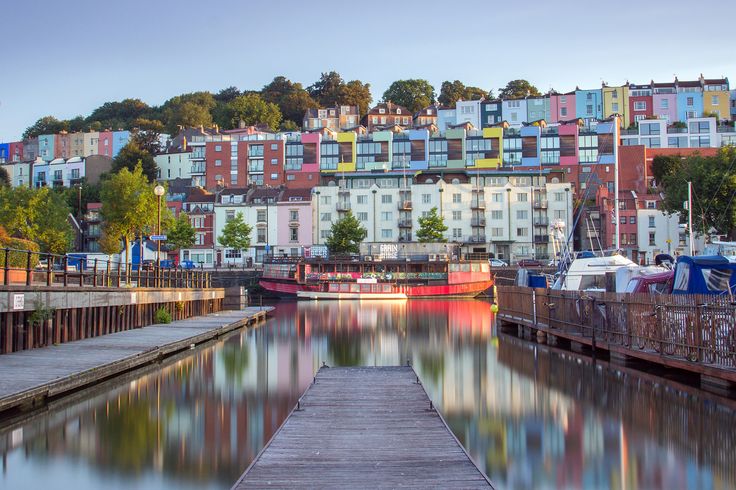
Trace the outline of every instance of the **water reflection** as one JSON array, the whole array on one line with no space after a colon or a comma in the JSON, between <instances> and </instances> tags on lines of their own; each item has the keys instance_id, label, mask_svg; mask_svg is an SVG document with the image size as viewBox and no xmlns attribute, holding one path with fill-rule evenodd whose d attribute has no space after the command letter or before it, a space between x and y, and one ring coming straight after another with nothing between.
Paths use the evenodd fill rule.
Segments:
<instances>
[{"instance_id":1,"label":"water reflection","mask_svg":"<svg viewBox=\"0 0 736 490\"><path fill-rule=\"evenodd\" d=\"M730 488L736 485L734 403L691 389L680 390L659 378L645 376L505 336L495 337L488 304L480 301L411 301L368 303L279 303L276 316L261 328L238 333L210 347L194 351L144 373L52 408L48 413L0 431L3 471L0 485L13 488L66 487L73 480L75 488L229 488L285 418L323 360L329 365L396 365L411 360L431 396L462 443L499 488Z\"/></svg>"}]
</instances>

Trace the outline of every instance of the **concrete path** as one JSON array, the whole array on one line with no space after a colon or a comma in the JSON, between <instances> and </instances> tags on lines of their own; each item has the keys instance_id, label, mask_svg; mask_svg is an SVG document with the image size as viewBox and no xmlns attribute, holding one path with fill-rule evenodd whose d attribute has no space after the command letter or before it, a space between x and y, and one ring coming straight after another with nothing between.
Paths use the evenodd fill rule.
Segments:
<instances>
[{"instance_id":1,"label":"concrete path","mask_svg":"<svg viewBox=\"0 0 736 490\"><path fill-rule=\"evenodd\" d=\"M0 355L0 413L15 408L30 408L43 402L46 398L60 395L146 364L246 325L262 320L272 307L252 307L239 311L225 311L205 316L186 319L163 325L155 325L47 347Z\"/></svg>"},{"instance_id":2,"label":"concrete path","mask_svg":"<svg viewBox=\"0 0 736 490\"><path fill-rule=\"evenodd\" d=\"M322 368L300 402L299 409L292 412L282 426L233 488L237 490L248 488L461 488L491 488L490 483L472 461L434 408L411 367L367 367L363 368Z\"/></svg>"}]
</instances>

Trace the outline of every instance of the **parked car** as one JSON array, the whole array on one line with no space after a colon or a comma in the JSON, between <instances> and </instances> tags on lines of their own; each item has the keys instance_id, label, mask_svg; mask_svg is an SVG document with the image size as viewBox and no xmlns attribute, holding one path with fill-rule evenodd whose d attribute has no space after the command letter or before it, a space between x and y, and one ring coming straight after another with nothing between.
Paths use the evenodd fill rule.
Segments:
<instances>
[{"instance_id":1,"label":"parked car","mask_svg":"<svg viewBox=\"0 0 736 490\"><path fill-rule=\"evenodd\" d=\"M489 264L493 267L504 267L508 266L508 264L500 259L494 259L496 258L492 259L489 259Z\"/></svg>"},{"instance_id":2,"label":"parked car","mask_svg":"<svg viewBox=\"0 0 736 490\"><path fill-rule=\"evenodd\" d=\"M542 265L543 264L539 261L534 259L523 259L519 261L518 261L517 265L520 267L541 267Z\"/></svg>"},{"instance_id":3,"label":"parked car","mask_svg":"<svg viewBox=\"0 0 736 490\"><path fill-rule=\"evenodd\" d=\"M175 260L169 259L165 259L160 261L160 267L163 269L169 269L176 268L176 264Z\"/></svg>"},{"instance_id":4,"label":"parked car","mask_svg":"<svg viewBox=\"0 0 736 490\"><path fill-rule=\"evenodd\" d=\"M195 269L196 267L195 263L193 261L189 260L181 260L178 267L181 269Z\"/></svg>"},{"instance_id":5,"label":"parked car","mask_svg":"<svg viewBox=\"0 0 736 490\"><path fill-rule=\"evenodd\" d=\"M143 261L141 265L141 269L145 271L151 271L155 269L156 260L148 259Z\"/></svg>"}]
</instances>

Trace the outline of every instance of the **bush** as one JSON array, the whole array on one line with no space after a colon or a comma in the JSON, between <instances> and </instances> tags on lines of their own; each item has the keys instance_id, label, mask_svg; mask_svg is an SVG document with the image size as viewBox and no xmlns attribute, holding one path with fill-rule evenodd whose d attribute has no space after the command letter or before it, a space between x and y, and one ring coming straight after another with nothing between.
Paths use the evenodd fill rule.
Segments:
<instances>
[{"instance_id":1,"label":"bush","mask_svg":"<svg viewBox=\"0 0 736 490\"><path fill-rule=\"evenodd\" d=\"M161 307L162 308L157 309L154 315L154 323L159 324L166 324L171 323L172 319L171 315L165 308Z\"/></svg>"},{"instance_id":2,"label":"bush","mask_svg":"<svg viewBox=\"0 0 736 490\"><path fill-rule=\"evenodd\" d=\"M19 250L30 250L36 252L40 250L38 244L29 240L18 238L13 238L8 235L4 228L0 227L0 267L5 266L5 253L4 248ZM8 264L10 268L25 268L27 265L27 253L23 252L9 251ZM31 267L34 267L39 261L39 255L33 255L31 261Z\"/></svg>"}]
</instances>

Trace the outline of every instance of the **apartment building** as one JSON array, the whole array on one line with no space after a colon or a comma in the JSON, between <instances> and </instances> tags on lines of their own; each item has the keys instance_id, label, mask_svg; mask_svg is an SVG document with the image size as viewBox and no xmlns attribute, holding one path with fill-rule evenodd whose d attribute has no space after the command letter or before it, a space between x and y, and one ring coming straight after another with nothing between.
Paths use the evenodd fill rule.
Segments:
<instances>
[{"instance_id":1,"label":"apartment building","mask_svg":"<svg viewBox=\"0 0 736 490\"><path fill-rule=\"evenodd\" d=\"M365 126L368 132L389 127L397 126L403 128L411 128L413 123L413 115L409 110L404 107L389 101L390 102L381 102L369 110L365 120Z\"/></svg>"},{"instance_id":2,"label":"apartment building","mask_svg":"<svg viewBox=\"0 0 736 490\"><path fill-rule=\"evenodd\" d=\"M308 109L305 114L303 121L303 129L306 131L323 128L330 129L334 131L341 131L351 129L357 127L360 123L359 106L337 105L329 108L320 108Z\"/></svg>"}]
</instances>

